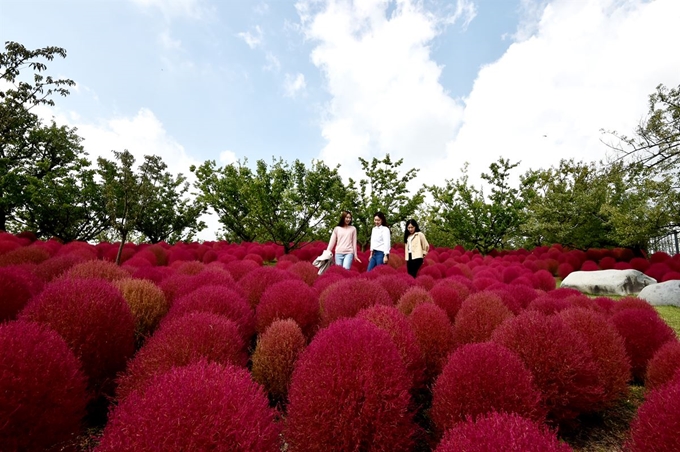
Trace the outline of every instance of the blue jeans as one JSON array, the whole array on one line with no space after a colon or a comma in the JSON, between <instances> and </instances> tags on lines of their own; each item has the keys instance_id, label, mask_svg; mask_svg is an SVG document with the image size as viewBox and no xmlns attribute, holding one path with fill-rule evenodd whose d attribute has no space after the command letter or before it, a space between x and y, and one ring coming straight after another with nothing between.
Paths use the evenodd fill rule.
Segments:
<instances>
[{"instance_id":1,"label":"blue jeans","mask_svg":"<svg viewBox=\"0 0 680 452\"><path fill-rule=\"evenodd\" d=\"M380 251L373 251L373 254L368 264L367 272L368 271L370 271L375 267L379 265L383 265L384 264L383 259L384 261L384 252Z\"/></svg>"},{"instance_id":2,"label":"blue jeans","mask_svg":"<svg viewBox=\"0 0 680 452\"><path fill-rule=\"evenodd\" d=\"M343 254L338 252L335 256L335 264L340 266L340 265L344 268L350 271L354 256L352 253Z\"/></svg>"}]
</instances>

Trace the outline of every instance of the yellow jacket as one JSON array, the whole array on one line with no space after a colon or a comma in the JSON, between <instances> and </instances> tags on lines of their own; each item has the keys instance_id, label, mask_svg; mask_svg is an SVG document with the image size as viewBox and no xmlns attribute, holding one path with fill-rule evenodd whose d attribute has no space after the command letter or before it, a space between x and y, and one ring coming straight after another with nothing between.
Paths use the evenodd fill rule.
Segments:
<instances>
[{"instance_id":1,"label":"yellow jacket","mask_svg":"<svg viewBox=\"0 0 680 452\"><path fill-rule=\"evenodd\" d=\"M426 238L422 232L415 232L410 238L411 255L411 259L415 259L422 258L428 253L429 249L429 244ZM409 244L407 243L405 247L405 259L408 260L409 256Z\"/></svg>"}]
</instances>

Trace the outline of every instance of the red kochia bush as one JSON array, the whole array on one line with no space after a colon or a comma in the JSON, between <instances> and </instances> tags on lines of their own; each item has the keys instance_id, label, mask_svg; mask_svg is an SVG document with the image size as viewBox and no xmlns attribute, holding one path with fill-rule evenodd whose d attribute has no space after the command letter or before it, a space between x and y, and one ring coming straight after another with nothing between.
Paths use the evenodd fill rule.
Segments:
<instances>
[{"instance_id":1,"label":"red kochia bush","mask_svg":"<svg viewBox=\"0 0 680 452\"><path fill-rule=\"evenodd\" d=\"M598 378L604 389L604 393L599 411L609 407L628 393L628 385L631 375L631 366L623 340L614 326L604 315L587 308L579 307L566 309L559 314L560 318L571 328L581 334L581 336L589 345L598 370Z\"/></svg>"},{"instance_id":2,"label":"red kochia bush","mask_svg":"<svg viewBox=\"0 0 680 452\"><path fill-rule=\"evenodd\" d=\"M645 402L639 407L636 418L631 425L630 439L627 444L626 450L633 452L668 451L675 451L680 450L680 402L680 380L675 380L674 382L650 392L647 396Z\"/></svg>"},{"instance_id":3,"label":"red kochia bush","mask_svg":"<svg viewBox=\"0 0 680 452\"><path fill-rule=\"evenodd\" d=\"M235 322L243 339L247 342L255 334L255 314L241 294L230 288L223 286L205 285L177 299L164 319L164 323L192 312L207 312L223 316Z\"/></svg>"},{"instance_id":4,"label":"red kochia bush","mask_svg":"<svg viewBox=\"0 0 680 452\"><path fill-rule=\"evenodd\" d=\"M356 316L370 322L388 333L397 347L408 372L413 378L412 389L419 389L425 384L425 362L415 334L407 317L397 309L391 306L377 305L363 310Z\"/></svg>"},{"instance_id":5,"label":"red kochia bush","mask_svg":"<svg viewBox=\"0 0 680 452\"><path fill-rule=\"evenodd\" d=\"M300 277L307 285L312 286L318 277L318 269L309 262L298 262L291 265L287 270L288 271Z\"/></svg>"},{"instance_id":6,"label":"red kochia bush","mask_svg":"<svg viewBox=\"0 0 680 452\"><path fill-rule=\"evenodd\" d=\"M216 314L204 312L192 312L163 324L158 330L137 353L129 363L125 372L119 379L119 385L117 389L117 397L122 400L133 391L144 387L154 376L167 371L173 367L182 366L197 362L203 359L224 364L228 363L245 367L248 358L245 349L245 343L240 335L236 324L231 320Z\"/></svg>"},{"instance_id":7,"label":"red kochia bush","mask_svg":"<svg viewBox=\"0 0 680 452\"><path fill-rule=\"evenodd\" d=\"M263 385L266 390L276 399L281 400L287 396L288 389L294 366L300 354L306 346L306 339L297 323L290 318L283 320L277 320L270 324L263 333L259 336L255 350L252 356L252 374L255 381Z\"/></svg>"},{"instance_id":8,"label":"red kochia bush","mask_svg":"<svg viewBox=\"0 0 680 452\"><path fill-rule=\"evenodd\" d=\"M299 325L306 337L311 338L318 327L319 319L319 305L317 293L302 280L288 280L275 283L265 290L256 309L256 332L261 333L273 322L278 319L291 318Z\"/></svg>"},{"instance_id":9,"label":"red kochia bush","mask_svg":"<svg viewBox=\"0 0 680 452\"><path fill-rule=\"evenodd\" d=\"M558 422L573 419L580 414L591 411L600 404L604 395L604 389L598 381L598 370L589 346L579 333L567 326L561 318L554 316L548 316L532 311L526 311L518 316L510 319L497 328L492 337L493 341L505 346L516 353L533 374L535 383L542 392L543 404L548 410L548 417Z\"/></svg>"},{"instance_id":10,"label":"red kochia bush","mask_svg":"<svg viewBox=\"0 0 680 452\"><path fill-rule=\"evenodd\" d=\"M30 298L38 293L42 287L42 283L34 276L29 272L23 269L15 267L0 267L0 322L15 319L19 311L23 308Z\"/></svg>"},{"instance_id":11,"label":"red kochia bush","mask_svg":"<svg viewBox=\"0 0 680 452\"><path fill-rule=\"evenodd\" d=\"M645 385L648 390L657 388L671 381L680 368L680 341L675 340L671 340L658 349L648 363L645 378Z\"/></svg>"},{"instance_id":12,"label":"red kochia bush","mask_svg":"<svg viewBox=\"0 0 680 452\"><path fill-rule=\"evenodd\" d=\"M86 376L81 371L79 362L64 340L54 331L44 325L31 322L18 321L0 324L0 442L4 451L34 451L44 450L79 433L88 401Z\"/></svg>"},{"instance_id":13,"label":"red kochia bush","mask_svg":"<svg viewBox=\"0 0 680 452\"><path fill-rule=\"evenodd\" d=\"M430 294L435 304L444 310L452 324L455 320L455 318L462 304L463 300L469 296L470 290L462 283L447 279L443 279L436 284L430 291Z\"/></svg>"},{"instance_id":14,"label":"red kochia bush","mask_svg":"<svg viewBox=\"0 0 680 452\"><path fill-rule=\"evenodd\" d=\"M615 314L610 319L624 340L626 351L631 361L633 378L640 380L644 378L648 362L660 347L669 341L677 339L674 332L655 312L645 309L634 309L626 309Z\"/></svg>"},{"instance_id":15,"label":"red kochia bush","mask_svg":"<svg viewBox=\"0 0 680 452\"><path fill-rule=\"evenodd\" d=\"M97 390L102 384L104 392L109 389L105 383L123 369L127 360L134 352L134 339L135 321L130 309L119 290L103 279L63 279L51 283L37 296L31 300L20 314L18 318L46 323L64 338L76 355L81 360L85 374L90 378L90 385Z\"/></svg>"},{"instance_id":16,"label":"red kochia bush","mask_svg":"<svg viewBox=\"0 0 680 452\"><path fill-rule=\"evenodd\" d=\"M65 254L63 255L58 255L40 263L36 269L36 275L41 278L45 282L49 282L60 276L74 266L85 261L85 258L77 254Z\"/></svg>"},{"instance_id":17,"label":"red kochia bush","mask_svg":"<svg viewBox=\"0 0 680 452\"><path fill-rule=\"evenodd\" d=\"M432 407L430 414L439 432L443 433L456 423L464 421L468 418L476 419L480 416L492 411L513 412L542 423L545 418L545 411L541 404L541 394L533 382L533 376L517 355L501 345L491 342L465 345L452 353L434 385Z\"/></svg>"},{"instance_id":18,"label":"red kochia bush","mask_svg":"<svg viewBox=\"0 0 680 452\"><path fill-rule=\"evenodd\" d=\"M401 296L396 305L399 310L406 315L410 315L415 307L423 303L435 303L428 290L420 286L415 286L410 288Z\"/></svg>"},{"instance_id":19,"label":"red kochia bush","mask_svg":"<svg viewBox=\"0 0 680 452\"><path fill-rule=\"evenodd\" d=\"M513 452L569 452L573 450L566 444L560 443L555 433L539 423L515 414L494 412L474 422L470 419L457 425L447 432L444 438L434 452L490 452L494 451Z\"/></svg>"},{"instance_id":20,"label":"red kochia bush","mask_svg":"<svg viewBox=\"0 0 680 452\"><path fill-rule=\"evenodd\" d=\"M149 280L129 278L118 281L116 285L120 290L132 313L135 320L135 333L138 341L151 335L156 328L163 317L168 311L168 304L163 293L158 286Z\"/></svg>"},{"instance_id":21,"label":"red kochia bush","mask_svg":"<svg viewBox=\"0 0 680 452\"><path fill-rule=\"evenodd\" d=\"M250 272L238 281L238 285L242 290L251 307L254 309L260 301L263 292L270 286L278 282L291 279L302 280L299 276L287 271L272 267L260 267Z\"/></svg>"},{"instance_id":22,"label":"red kochia bush","mask_svg":"<svg viewBox=\"0 0 680 452\"><path fill-rule=\"evenodd\" d=\"M338 319L345 317L354 317L360 310L377 304L392 305L391 298L385 289L379 284L374 281L367 280L362 278L348 278L337 282L326 288L321 294L319 298L321 317L321 325L326 326Z\"/></svg>"},{"instance_id":23,"label":"red kochia bush","mask_svg":"<svg viewBox=\"0 0 680 452\"><path fill-rule=\"evenodd\" d=\"M379 283L389 294L394 304L396 304L404 293L414 284L413 278L408 275L398 274L400 275L382 275L375 279L375 282Z\"/></svg>"},{"instance_id":24,"label":"red kochia bush","mask_svg":"<svg viewBox=\"0 0 680 452\"><path fill-rule=\"evenodd\" d=\"M247 370L233 365L222 365L202 361L185 367L177 367L154 378L145 390L134 392L114 409L99 444L94 450L98 452L150 452L169 450L224 452L238 450L258 452L278 452L280 448L280 427L274 421L276 417L275 411L268 406L268 400L261 387L252 380Z\"/></svg>"},{"instance_id":25,"label":"red kochia bush","mask_svg":"<svg viewBox=\"0 0 680 452\"><path fill-rule=\"evenodd\" d=\"M425 303L416 307L409 318L410 322L415 334L426 364L426 381L433 381L441 371L448 355L454 349L454 342L453 329L447 315L443 310L433 303Z\"/></svg>"},{"instance_id":26,"label":"red kochia bush","mask_svg":"<svg viewBox=\"0 0 680 452\"><path fill-rule=\"evenodd\" d=\"M482 291L471 295L463 302L460 310L457 315L453 328L454 343L459 346L464 344L482 342L489 340L494 330L507 319L513 317L514 315L497 294L487 291Z\"/></svg>"},{"instance_id":27,"label":"red kochia bush","mask_svg":"<svg viewBox=\"0 0 680 452\"><path fill-rule=\"evenodd\" d=\"M364 319L342 319L321 330L300 357L293 373L289 394L288 414L284 435L292 450L319 451L337 450L412 451L415 427L408 409L410 398L409 391L411 380L394 343L387 333Z\"/></svg>"},{"instance_id":28,"label":"red kochia bush","mask_svg":"<svg viewBox=\"0 0 680 452\"><path fill-rule=\"evenodd\" d=\"M77 264L72 267L62 275L62 278L73 279L77 278L90 279L104 279L111 282L127 278L129 278L131 274L114 263L113 262L98 260L92 260Z\"/></svg>"},{"instance_id":29,"label":"red kochia bush","mask_svg":"<svg viewBox=\"0 0 680 452\"><path fill-rule=\"evenodd\" d=\"M226 268L230 273L235 280L238 281L250 272L257 269L262 267L252 260L240 260L236 261L226 262Z\"/></svg>"},{"instance_id":30,"label":"red kochia bush","mask_svg":"<svg viewBox=\"0 0 680 452\"><path fill-rule=\"evenodd\" d=\"M534 288L542 290L547 292L556 289L556 282L553 274L546 270L539 270L533 274L532 279L534 282Z\"/></svg>"}]
</instances>

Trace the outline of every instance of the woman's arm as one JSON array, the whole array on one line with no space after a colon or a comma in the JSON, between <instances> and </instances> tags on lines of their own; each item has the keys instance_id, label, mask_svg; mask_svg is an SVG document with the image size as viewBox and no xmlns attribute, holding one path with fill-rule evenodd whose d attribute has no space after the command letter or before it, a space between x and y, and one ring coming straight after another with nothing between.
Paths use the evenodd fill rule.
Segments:
<instances>
[{"instance_id":1,"label":"woman's arm","mask_svg":"<svg viewBox=\"0 0 680 452\"><path fill-rule=\"evenodd\" d=\"M424 234L421 231L420 235L421 237L421 245L423 249L423 256L425 256L429 251L430 246Z\"/></svg>"},{"instance_id":2,"label":"woman's arm","mask_svg":"<svg viewBox=\"0 0 680 452\"><path fill-rule=\"evenodd\" d=\"M331 235L327 249L328 251L332 251L337 241L336 228L334 228Z\"/></svg>"}]
</instances>

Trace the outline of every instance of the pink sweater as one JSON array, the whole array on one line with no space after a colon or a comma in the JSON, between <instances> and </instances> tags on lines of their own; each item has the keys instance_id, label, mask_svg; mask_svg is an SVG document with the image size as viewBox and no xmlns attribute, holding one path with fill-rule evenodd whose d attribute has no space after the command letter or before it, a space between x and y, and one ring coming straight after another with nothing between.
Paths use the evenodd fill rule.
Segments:
<instances>
[{"instance_id":1,"label":"pink sweater","mask_svg":"<svg viewBox=\"0 0 680 452\"><path fill-rule=\"evenodd\" d=\"M327 250L332 251L335 246L335 254L353 254L356 258L357 254L357 239L356 228L353 226L344 227L336 226L333 231Z\"/></svg>"}]
</instances>

